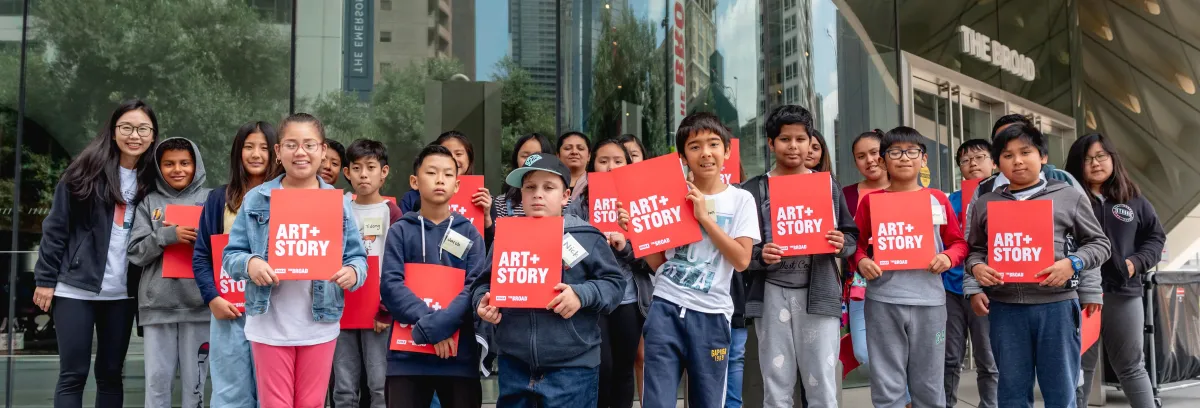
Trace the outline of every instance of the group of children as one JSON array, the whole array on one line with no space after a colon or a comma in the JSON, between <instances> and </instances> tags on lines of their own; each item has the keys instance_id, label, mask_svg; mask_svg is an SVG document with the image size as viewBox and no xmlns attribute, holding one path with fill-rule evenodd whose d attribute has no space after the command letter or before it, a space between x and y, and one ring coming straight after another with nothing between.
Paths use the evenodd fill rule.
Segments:
<instances>
[{"instance_id":1,"label":"group of children","mask_svg":"<svg viewBox=\"0 0 1200 408\"><path fill-rule=\"evenodd\" d=\"M587 172L607 172L642 160L647 151L630 135L595 142L574 131L559 138L556 153L547 138L533 133L518 140L501 195L481 188L470 197L485 215L484 232L449 207L462 175L472 172L475 153L463 134L448 131L418 153L407 181L412 190L395 203L380 195L391 170L383 143L360 139L346 147L326 138L322 122L309 114L292 114L276 128L262 121L240 127L230 150L230 181L209 191L199 146L183 138L160 139L151 107L135 100L119 107L93 143L73 162L57 188L40 250L35 304L53 312L59 335L61 369L55 404L80 406L96 329L97 407L121 406L121 369L135 315L146 344L146 407L170 407L175 370L180 373L184 406L202 406L206 378L212 376L212 407L323 407L332 378L334 407L353 407L368 399L372 407L480 407L482 377L498 366L500 407L630 407L637 394L646 408L675 407L680 384L686 373L688 403L698 407L740 406L744 318L756 329L766 407L836 407L843 306L847 304L855 357L870 368L872 401L876 407L952 407L966 338L971 336L984 406L1030 406L1035 376L1048 407L1087 404L1080 371L1093 369L1096 353L1080 362L1080 312L1099 312L1102 292L1121 300L1121 319L1140 313L1136 275L1155 265L1164 236L1151 207L1124 174L1115 151L1101 135L1084 137L1067 162L1073 177L1047 165L1047 138L1028 122L1006 116L992 140L964 142L956 155L965 179L988 178L971 198L921 186L927 139L910 127L864 133L852 145L863 182L843 187L831 178L833 227L824 234L834 253L788 257L772 238L770 178L829 170L828 155L806 108L788 105L772 111L765 128L775 165L769 172L732 187L721 179L732 136L714 115L700 113L684 118L676 134L676 150L687 168L687 196L703 235L700 241L636 259L624 233L602 233L589 223ZM328 280L279 280L267 254L272 193L284 189L333 189L341 178L352 187L343 203L342 267ZM582 250L583 257L564 266L556 297L543 309L497 308L490 290L495 219L511 217L564 217L563 240ZM987 202L1050 200L1054 202L1055 261L1040 284L1006 284L987 261ZM883 271L873 259L871 201L889 193L928 192L938 255L913 269ZM430 306L406 284L406 270L421 263L461 270L464 287L448 305ZM1141 361L1140 339L1106 329L1122 383L1138 404L1152 397ZM345 292L358 290L369 279L379 279L381 303L372 329L341 330ZM175 244L192 244L194 280L163 277L164 251ZM434 354L388 350L394 324L412 327L413 342L433 345ZM198 229L166 222L167 205L203 205ZM245 311L220 296L216 275L245 284ZM229 234L219 265L213 258L213 236ZM381 257L380 276L367 276L368 255ZM619 205L618 224L626 230L631 214ZM803 386L803 401L792 401L797 383ZM1115 239L1105 233L1125 227Z\"/></svg>"}]
</instances>

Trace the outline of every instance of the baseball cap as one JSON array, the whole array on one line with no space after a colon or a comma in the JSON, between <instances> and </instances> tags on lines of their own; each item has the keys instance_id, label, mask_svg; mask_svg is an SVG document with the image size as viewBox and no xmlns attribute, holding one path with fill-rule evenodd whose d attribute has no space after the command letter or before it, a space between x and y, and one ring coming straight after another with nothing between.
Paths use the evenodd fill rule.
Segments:
<instances>
[{"instance_id":1,"label":"baseball cap","mask_svg":"<svg viewBox=\"0 0 1200 408\"><path fill-rule=\"evenodd\" d=\"M525 175L534 171L545 171L560 176L564 182L564 186L570 188L570 170L556 157L552 155L538 154L533 154L526 159L522 167L515 169L509 173L505 180L507 185L520 189Z\"/></svg>"}]
</instances>

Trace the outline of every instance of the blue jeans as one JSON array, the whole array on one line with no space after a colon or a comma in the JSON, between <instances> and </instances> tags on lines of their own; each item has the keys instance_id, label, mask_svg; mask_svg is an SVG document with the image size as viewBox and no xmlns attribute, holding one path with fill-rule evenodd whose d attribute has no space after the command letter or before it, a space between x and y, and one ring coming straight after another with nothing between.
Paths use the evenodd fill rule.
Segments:
<instances>
[{"instance_id":1,"label":"blue jeans","mask_svg":"<svg viewBox=\"0 0 1200 408\"><path fill-rule=\"evenodd\" d=\"M743 404L742 397L742 388L745 359L746 344L748 336L748 328L733 328L731 332L731 344L729 350L729 359L727 375L727 387L725 403L725 408L741 408Z\"/></svg>"},{"instance_id":2,"label":"blue jeans","mask_svg":"<svg viewBox=\"0 0 1200 408\"><path fill-rule=\"evenodd\" d=\"M498 359L499 379L499 395L496 407L533 408L593 408L597 407L599 380L599 367L587 368L551 368L533 369L526 363L517 359L501 355Z\"/></svg>"},{"instance_id":3,"label":"blue jeans","mask_svg":"<svg viewBox=\"0 0 1200 408\"><path fill-rule=\"evenodd\" d=\"M1080 306L1076 300L1067 300L1053 303L1033 305L1005 303L992 300L990 307L989 321L991 325L990 339L999 374L998 397L998 407L1032 407L1034 400L1033 385L1036 378L1047 408L1076 408L1075 390L1079 380L1081 339L1079 331L1080 323Z\"/></svg>"},{"instance_id":4,"label":"blue jeans","mask_svg":"<svg viewBox=\"0 0 1200 408\"><path fill-rule=\"evenodd\" d=\"M865 310L865 301L852 301L849 302L849 316L850 334L853 346L854 355L857 361L865 368L869 369L869 364L866 337Z\"/></svg>"},{"instance_id":5,"label":"blue jeans","mask_svg":"<svg viewBox=\"0 0 1200 408\"><path fill-rule=\"evenodd\" d=\"M210 319L210 355L209 368L211 379L212 393L210 405L214 407L253 408L258 407L254 366L250 345L244 334L245 317L229 320L214 319Z\"/></svg>"},{"instance_id":6,"label":"blue jeans","mask_svg":"<svg viewBox=\"0 0 1200 408\"><path fill-rule=\"evenodd\" d=\"M730 322L724 314L709 314L682 308L668 301L656 297L652 301L643 332L645 340L644 355L644 391L643 408L673 408L677 406L677 396L682 374L686 369L688 381L688 403L692 408L721 408L726 400L727 379L731 340Z\"/></svg>"}]
</instances>

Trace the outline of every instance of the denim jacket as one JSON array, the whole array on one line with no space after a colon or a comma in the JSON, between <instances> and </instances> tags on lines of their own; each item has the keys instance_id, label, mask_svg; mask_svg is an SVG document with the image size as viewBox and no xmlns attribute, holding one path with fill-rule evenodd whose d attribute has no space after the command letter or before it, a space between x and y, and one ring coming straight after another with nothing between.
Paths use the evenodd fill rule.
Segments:
<instances>
[{"instance_id":1,"label":"denim jacket","mask_svg":"<svg viewBox=\"0 0 1200 408\"><path fill-rule=\"evenodd\" d=\"M237 214L231 230L228 244L223 254L222 266L234 280L249 281L248 264L251 259L259 258L269 262L268 253L270 206L271 191L282 188L282 176L264 183L248 192ZM343 233L344 237L343 264L351 267L357 272L357 283L349 290L357 290L365 282L367 269L365 252L349 201L343 198ZM317 280L312 282L313 300L312 312L314 321L326 323L339 321L344 310L344 291L333 282ZM261 315L268 310L272 286L258 286L251 281L245 286L246 314L251 315ZM323 182L319 182L322 189L335 188Z\"/></svg>"}]
</instances>

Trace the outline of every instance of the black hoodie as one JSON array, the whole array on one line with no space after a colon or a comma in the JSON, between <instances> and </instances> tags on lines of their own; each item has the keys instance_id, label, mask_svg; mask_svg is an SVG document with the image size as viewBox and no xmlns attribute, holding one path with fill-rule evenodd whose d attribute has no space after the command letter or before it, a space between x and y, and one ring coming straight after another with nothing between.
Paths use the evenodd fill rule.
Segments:
<instances>
[{"instance_id":1,"label":"black hoodie","mask_svg":"<svg viewBox=\"0 0 1200 408\"><path fill-rule=\"evenodd\" d=\"M1143 291L1141 275L1156 266L1160 260L1166 237L1153 206L1144 196L1133 197L1128 203L1117 203L1111 200L1101 200L1092 195L1091 203L1094 212L1111 244L1111 257L1101 267L1103 293L1109 293L1130 296L1142 296ZM1130 278L1125 260L1130 260L1134 264L1135 276Z\"/></svg>"}]
</instances>

